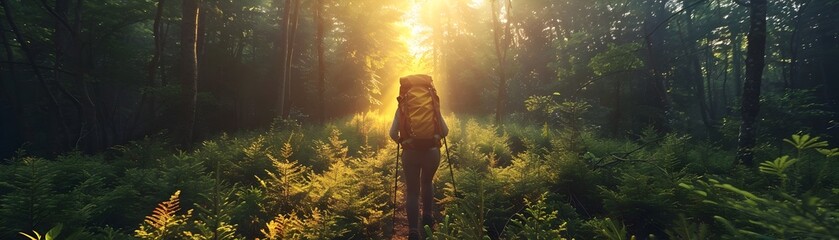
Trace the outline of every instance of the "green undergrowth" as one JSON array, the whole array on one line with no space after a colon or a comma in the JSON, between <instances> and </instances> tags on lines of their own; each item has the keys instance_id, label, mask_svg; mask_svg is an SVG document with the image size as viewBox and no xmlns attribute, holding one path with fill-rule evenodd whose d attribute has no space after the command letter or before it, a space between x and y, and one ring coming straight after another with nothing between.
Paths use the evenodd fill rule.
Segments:
<instances>
[{"instance_id":1,"label":"green undergrowth","mask_svg":"<svg viewBox=\"0 0 839 240\"><path fill-rule=\"evenodd\" d=\"M648 129L629 139L603 138L585 127L567 127L511 121L499 128L481 119L446 116L451 130L444 159L437 174L435 194L440 212L435 230L427 229L431 239L603 239L658 238L662 239L837 238L838 150L826 142L802 133L767 144L757 156L782 155L777 159L759 159L760 169L749 169L733 164L733 151L712 142L696 140L681 134L658 134ZM190 151L177 151L166 136L152 136L93 156L72 152L48 160L22 153L0 167L0 239L24 239L48 232L59 239L384 239L390 237L396 146L387 139L388 120L372 113L359 115L320 126L303 125L290 121L277 121L268 130L223 134L198 144ZM452 183L448 160L454 165ZM402 201L401 189L395 195Z\"/></svg>"}]
</instances>

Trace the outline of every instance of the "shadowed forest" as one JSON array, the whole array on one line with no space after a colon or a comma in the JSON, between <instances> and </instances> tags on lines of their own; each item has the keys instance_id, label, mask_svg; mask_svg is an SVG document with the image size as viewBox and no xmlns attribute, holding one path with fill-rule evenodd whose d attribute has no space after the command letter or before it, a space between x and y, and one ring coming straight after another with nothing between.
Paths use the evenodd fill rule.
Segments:
<instances>
[{"instance_id":1,"label":"shadowed forest","mask_svg":"<svg viewBox=\"0 0 839 240\"><path fill-rule=\"evenodd\" d=\"M449 130L435 182L436 226L424 230L428 239L839 239L839 0L0 0L0 239L406 239L403 168L397 167L398 147L388 136L399 93L399 77L418 73L432 75Z\"/></svg>"}]
</instances>

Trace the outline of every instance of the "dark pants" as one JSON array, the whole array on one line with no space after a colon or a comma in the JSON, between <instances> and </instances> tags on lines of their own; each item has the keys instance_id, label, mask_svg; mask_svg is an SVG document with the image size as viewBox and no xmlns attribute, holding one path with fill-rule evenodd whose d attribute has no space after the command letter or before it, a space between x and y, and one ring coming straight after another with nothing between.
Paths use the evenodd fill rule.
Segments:
<instances>
[{"instance_id":1,"label":"dark pants","mask_svg":"<svg viewBox=\"0 0 839 240\"><path fill-rule=\"evenodd\" d=\"M421 193L422 201L422 221L423 225L433 225L433 208L434 202L433 195L433 179L440 162L440 148L432 148L427 150L423 150L405 149L402 156L403 159L402 164L405 176L406 186L407 190L406 197L406 206L410 234L417 234L421 232L423 228L418 222L419 209L418 202Z\"/></svg>"}]
</instances>

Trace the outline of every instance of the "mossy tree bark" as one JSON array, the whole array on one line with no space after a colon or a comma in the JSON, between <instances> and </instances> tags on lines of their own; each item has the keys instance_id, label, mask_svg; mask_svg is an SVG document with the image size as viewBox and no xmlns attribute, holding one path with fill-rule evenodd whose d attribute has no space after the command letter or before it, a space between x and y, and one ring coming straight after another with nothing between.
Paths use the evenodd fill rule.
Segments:
<instances>
[{"instance_id":1,"label":"mossy tree bark","mask_svg":"<svg viewBox=\"0 0 839 240\"><path fill-rule=\"evenodd\" d=\"M741 107L742 122L739 129L737 161L748 166L753 166L753 150L756 140L756 132L755 125L757 116L760 108L759 101L761 90L761 84L762 74L765 64L766 28L767 0L752 0L749 2L750 12L750 27L747 38L746 77L743 88Z\"/></svg>"}]
</instances>

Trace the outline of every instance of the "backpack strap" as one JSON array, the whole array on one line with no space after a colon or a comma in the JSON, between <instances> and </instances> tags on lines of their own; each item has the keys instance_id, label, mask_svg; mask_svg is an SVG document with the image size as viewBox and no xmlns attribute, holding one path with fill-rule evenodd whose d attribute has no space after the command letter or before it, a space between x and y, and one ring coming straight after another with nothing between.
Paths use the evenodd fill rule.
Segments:
<instances>
[{"instance_id":1,"label":"backpack strap","mask_svg":"<svg viewBox=\"0 0 839 240\"><path fill-rule=\"evenodd\" d=\"M403 104L404 97L401 95L397 97L398 105L397 112L398 110L398 116L397 123L398 123L399 139L396 141L401 144L410 138L409 136L410 134L409 119L405 113L404 109Z\"/></svg>"},{"instance_id":2,"label":"backpack strap","mask_svg":"<svg viewBox=\"0 0 839 240\"><path fill-rule=\"evenodd\" d=\"M430 87L432 94L432 103L435 113L433 117L435 120L435 129L436 135L440 138L442 138L442 134L441 119L438 119L441 117L440 102L439 95L438 97L436 89L433 85Z\"/></svg>"}]
</instances>

